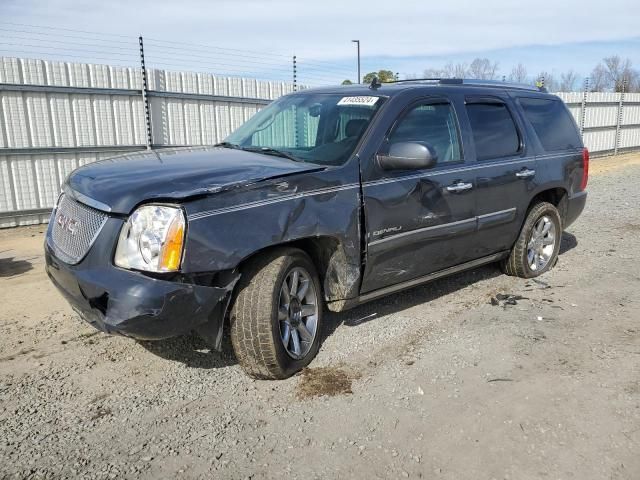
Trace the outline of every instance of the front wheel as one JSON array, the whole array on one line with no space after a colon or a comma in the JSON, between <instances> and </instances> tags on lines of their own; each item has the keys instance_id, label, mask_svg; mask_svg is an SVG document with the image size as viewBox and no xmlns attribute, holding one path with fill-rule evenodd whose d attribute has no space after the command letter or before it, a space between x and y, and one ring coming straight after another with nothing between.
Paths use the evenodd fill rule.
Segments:
<instances>
[{"instance_id":1,"label":"front wheel","mask_svg":"<svg viewBox=\"0 0 640 480\"><path fill-rule=\"evenodd\" d=\"M552 268L556 262L559 252L562 233L562 222L558 211L555 206L547 202L541 202L535 204L529 211L519 236L510 253L509 257L501 262L502 269L506 274L523 278L537 277Z\"/></svg>"},{"instance_id":2,"label":"front wheel","mask_svg":"<svg viewBox=\"0 0 640 480\"><path fill-rule=\"evenodd\" d=\"M281 379L289 377L309 364L318 352L321 337L322 317L322 308L320 284L313 264L305 253L297 249L278 249L270 254L252 261L243 270L238 291L230 316L231 336L232 344L240 365L249 376L261 379Z\"/></svg>"}]
</instances>

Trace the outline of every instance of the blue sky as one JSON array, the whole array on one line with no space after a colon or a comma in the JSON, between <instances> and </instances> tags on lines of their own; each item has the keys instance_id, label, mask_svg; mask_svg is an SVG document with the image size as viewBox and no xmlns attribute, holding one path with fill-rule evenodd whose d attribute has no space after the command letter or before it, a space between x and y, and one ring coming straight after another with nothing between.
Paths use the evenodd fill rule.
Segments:
<instances>
[{"instance_id":1,"label":"blue sky","mask_svg":"<svg viewBox=\"0 0 640 480\"><path fill-rule=\"evenodd\" d=\"M640 0L570 0L553 3L520 2L499 0L434 2L409 0L325 0L321 1L285 0L0 0L0 55L27 56L74 59L99 63L135 63L137 59L137 35L144 35L149 65L163 68L240 73L247 71L264 78L289 78L291 54L297 55L300 67L299 79L311 83L335 82L347 77L355 78L355 47L351 39L361 39L363 73L381 68L420 76L426 67L440 67L449 62L469 62L475 57L486 57L500 64L500 73L508 74L513 65L522 62L532 76L544 70L557 74L572 68L582 76L588 74L602 57L614 54L629 58L640 68ZM197 47L177 42L203 45Z\"/></svg>"},{"instance_id":2,"label":"blue sky","mask_svg":"<svg viewBox=\"0 0 640 480\"><path fill-rule=\"evenodd\" d=\"M604 57L616 54L624 58L630 58L636 67L640 67L640 36L626 39L605 41L566 43L554 45L528 45L481 51L475 51L463 52L445 55L423 56L413 56L404 58L382 57L367 58L367 68L379 64L389 64L393 66L395 71L401 74L421 74L421 65L440 67L449 62L458 63L469 63L476 57L485 57L498 62L500 74L508 75L512 67L520 62L526 66L529 74L533 75L545 71L558 76L571 68L581 76L587 75L599 60Z\"/></svg>"}]
</instances>

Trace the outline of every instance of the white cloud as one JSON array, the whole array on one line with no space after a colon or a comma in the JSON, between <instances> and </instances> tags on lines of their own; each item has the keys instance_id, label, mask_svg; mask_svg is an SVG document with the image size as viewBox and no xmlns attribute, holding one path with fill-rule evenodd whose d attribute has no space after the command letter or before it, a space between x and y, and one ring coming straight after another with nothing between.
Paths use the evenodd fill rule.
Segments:
<instances>
[{"instance_id":1,"label":"white cloud","mask_svg":"<svg viewBox=\"0 0 640 480\"><path fill-rule=\"evenodd\" d=\"M70 60L133 65L137 63L137 35L144 34L148 63L159 68L201 71L286 80L291 79L291 55L298 55L299 79L310 84L335 83L345 78L355 79L355 48L351 39L361 39L364 73L383 67L405 74L420 74L428 66L440 66L449 61L467 61L473 56L488 56L500 63L501 73L507 73L513 64L524 60L531 70L563 71L571 67L586 75L602 56L617 53L631 56L636 65L640 62L635 46L639 37L640 2L636 0L571 0L549 4L517 1L413 0L296 0L46 0L0 0L0 56L19 48L5 43L34 44L35 57L55 59L65 51ZM2 32L2 28L21 29L1 23L8 22L126 35L127 46L119 44L101 55L99 47L76 47L99 52L79 53L61 48L75 48L61 30L53 30L34 39L30 33ZM152 39L210 45L240 50L266 52L270 55L166 44L161 45ZM633 38L637 40L624 48L621 40ZM574 48L576 42L590 42Z\"/></svg>"},{"instance_id":2,"label":"white cloud","mask_svg":"<svg viewBox=\"0 0 640 480\"><path fill-rule=\"evenodd\" d=\"M618 39L637 36L640 16L640 2L627 0L572 0L550 4L527 2L449 0L436 2L403 0L370 0L366 1L328 0L319 1L265 0L145 0L141 1L125 0L95 1L83 0L3 0L0 4L0 16L5 21L42 24L136 35L141 32L148 36L246 49L275 51L319 58L351 57L353 50L350 40L356 37L362 41L363 55L388 55L401 56L446 54L473 50L477 51L534 44L552 44L569 42Z\"/></svg>"}]
</instances>

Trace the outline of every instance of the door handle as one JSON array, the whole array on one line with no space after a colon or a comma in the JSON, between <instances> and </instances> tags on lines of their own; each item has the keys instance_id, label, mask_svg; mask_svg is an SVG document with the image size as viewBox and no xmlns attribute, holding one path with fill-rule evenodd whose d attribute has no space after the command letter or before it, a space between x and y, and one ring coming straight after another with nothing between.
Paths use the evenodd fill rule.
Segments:
<instances>
[{"instance_id":1,"label":"door handle","mask_svg":"<svg viewBox=\"0 0 640 480\"><path fill-rule=\"evenodd\" d=\"M531 170L526 168L514 174L519 178L529 178L535 176L535 170Z\"/></svg>"},{"instance_id":2,"label":"door handle","mask_svg":"<svg viewBox=\"0 0 640 480\"><path fill-rule=\"evenodd\" d=\"M447 191L452 192L459 192L472 189L473 188L473 184L471 183L467 183L459 182L454 184L453 184L446 187Z\"/></svg>"}]
</instances>

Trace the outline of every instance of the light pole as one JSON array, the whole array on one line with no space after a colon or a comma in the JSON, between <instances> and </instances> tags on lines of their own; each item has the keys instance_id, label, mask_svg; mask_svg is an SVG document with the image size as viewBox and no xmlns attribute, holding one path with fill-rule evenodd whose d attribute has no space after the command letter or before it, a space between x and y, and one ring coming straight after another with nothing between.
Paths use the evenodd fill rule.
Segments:
<instances>
[{"instance_id":1,"label":"light pole","mask_svg":"<svg viewBox=\"0 0 640 480\"><path fill-rule=\"evenodd\" d=\"M357 83L360 84L361 80L360 58L360 40L352 40L352 42L357 44Z\"/></svg>"}]
</instances>

